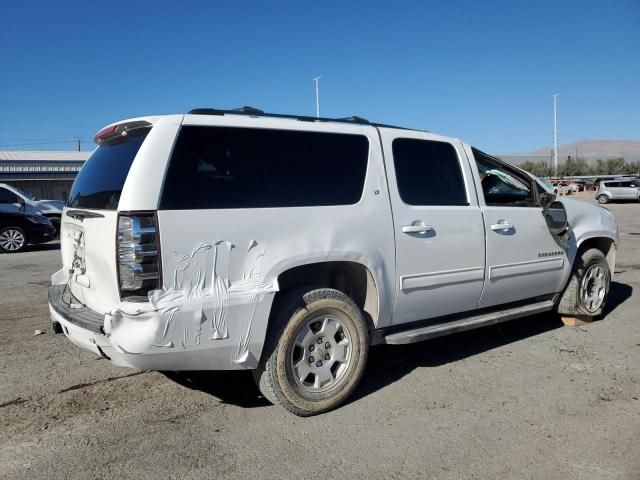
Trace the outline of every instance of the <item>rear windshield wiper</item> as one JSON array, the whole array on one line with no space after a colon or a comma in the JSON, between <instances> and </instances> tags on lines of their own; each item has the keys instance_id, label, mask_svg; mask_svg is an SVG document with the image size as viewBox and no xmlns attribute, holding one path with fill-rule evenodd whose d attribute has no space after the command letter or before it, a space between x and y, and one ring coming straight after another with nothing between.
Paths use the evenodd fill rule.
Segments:
<instances>
[{"instance_id":1,"label":"rear windshield wiper","mask_svg":"<svg viewBox=\"0 0 640 480\"><path fill-rule=\"evenodd\" d=\"M104 218L104 215L84 210L67 210L66 215L77 220L83 221L86 218Z\"/></svg>"}]
</instances>

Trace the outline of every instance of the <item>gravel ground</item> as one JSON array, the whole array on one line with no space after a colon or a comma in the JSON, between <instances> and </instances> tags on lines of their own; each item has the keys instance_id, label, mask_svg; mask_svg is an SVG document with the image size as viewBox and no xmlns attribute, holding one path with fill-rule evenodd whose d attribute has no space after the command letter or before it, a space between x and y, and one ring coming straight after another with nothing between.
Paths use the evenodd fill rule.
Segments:
<instances>
[{"instance_id":1,"label":"gravel ground","mask_svg":"<svg viewBox=\"0 0 640 480\"><path fill-rule=\"evenodd\" d=\"M606 318L578 328L563 327L553 315L536 316L493 327L408 346L374 348L363 381L348 404L334 412L303 420L261 399L249 373L218 372L182 374L137 371L117 367L73 346L64 336L51 334L46 295L50 274L59 268L59 250L57 244L39 246L26 253L0 256L0 454L0 478L14 479L101 478L316 478L482 478L640 479L640 295L633 292L640 287L640 204L617 204L608 206L619 218L622 243ZM36 328L47 332L34 337Z\"/></svg>"}]
</instances>

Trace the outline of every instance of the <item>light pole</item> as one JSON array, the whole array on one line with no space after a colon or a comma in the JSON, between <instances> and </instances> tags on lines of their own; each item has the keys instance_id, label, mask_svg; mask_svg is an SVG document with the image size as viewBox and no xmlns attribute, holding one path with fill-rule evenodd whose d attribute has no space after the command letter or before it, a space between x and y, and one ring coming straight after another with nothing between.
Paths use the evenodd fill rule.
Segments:
<instances>
[{"instance_id":1,"label":"light pole","mask_svg":"<svg viewBox=\"0 0 640 480\"><path fill-rule=\"evenodd\" d=\"M554 175L557 176L558 174L558 161L557 138L557 98L558 94L552 94L553 102L553 130L554 148L553 152L554 168Z\"/></svg>"},{"instance_id":2,"label":"light pole","mask_svg":"<svg viewBox=\"0 0 640 480\"><path fill-rule=\"evenodd\" d=\"M319 76L312 79L315 83L316 99L316 117L320 118L320 113L319 92L319 79L323 77Z\"/></svg>"}]
</instances>

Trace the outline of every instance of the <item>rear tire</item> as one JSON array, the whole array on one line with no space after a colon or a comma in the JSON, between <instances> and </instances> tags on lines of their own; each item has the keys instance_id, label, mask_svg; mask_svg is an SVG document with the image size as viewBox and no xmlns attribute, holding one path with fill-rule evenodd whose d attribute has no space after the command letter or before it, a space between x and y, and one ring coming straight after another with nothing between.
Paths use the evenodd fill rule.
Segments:
<instances>
[{"instance_id":1,"label":"rear tire","mask_svg":"<svg viewBox=\"0 0 640 480\"><path fill-rule=\"evenodd\" d=\"M28 243L26 232L21 227L15 226L9 226L0 230L0 252L7 253L16 253L25 249Z\"/></svg>"},{"instance_id":2,"label":"rear tire","mask_svg":"<svg viewBox=\"0 0 640 480\"><path fill-rule=\"evenodd\" d=\"M351 394L359 382L364 371L368 355L369 337L367 324L362 312L350 297L337 290L324 288L312 290L300 290L290 293L278 301L266 338L261 361L254 373L254 378L263 395L274 404L279 404L297 416L311 416L331 410L343 403Z\"/></svg>"},{"instance_id":3,"label":"rear tire","mask_svg":"<svg viewBox=\"0 0 640 480\"><path fill-rule=\"evenodd\" d=\"M609 202L609 198L605 195L599 195L597 199L600 204L606 204Z\"/></svg>"}]
</instances>

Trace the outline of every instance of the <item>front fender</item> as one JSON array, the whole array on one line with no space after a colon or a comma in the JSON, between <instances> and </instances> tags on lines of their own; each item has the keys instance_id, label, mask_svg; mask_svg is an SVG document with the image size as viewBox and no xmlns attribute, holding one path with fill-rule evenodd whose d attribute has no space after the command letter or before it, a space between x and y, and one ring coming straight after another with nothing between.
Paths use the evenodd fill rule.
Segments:
<instances>
[{"instance_id":1,"label":"front fender","mask_svg":"<svg viewBox=\"0 0 640 480\"><path fill-rule=\"evenodd\" d=\"M617 250L619 243L619 237L617 223L615 216L607 209L599 206L576 200L562 198L560 201L564 204L567 214L568 222L572 231L567 255L571 265L573 266L577 255L582 245L588 241L598 239L606 239L612 241ZM615 264L615 253L614 251L612 257L608 259L612 272ZM566 274L565 283L571 273L571 268Z\"/></svg>"}]
</instances>

